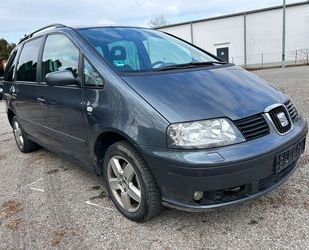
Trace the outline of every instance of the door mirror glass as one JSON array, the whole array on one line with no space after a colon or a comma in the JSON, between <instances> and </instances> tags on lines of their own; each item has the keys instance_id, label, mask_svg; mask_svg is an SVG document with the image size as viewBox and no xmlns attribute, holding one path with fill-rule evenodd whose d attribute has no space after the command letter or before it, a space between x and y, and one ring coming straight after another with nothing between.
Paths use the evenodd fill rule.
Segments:
<instances>
[{"instance_id":1,"label":"door mirror glass","mask_svg":"<svg viewBox=\"0 0 309 250\"><path fill-rule=\"evenodd\" d=\"M67 70L62 70L64 71L58 71L52 72L47 74L45 80L48 85L53 86L62 86L75 85L79 85L79 81L74 75L71 71Z\"/></svg>"}]
</instances>

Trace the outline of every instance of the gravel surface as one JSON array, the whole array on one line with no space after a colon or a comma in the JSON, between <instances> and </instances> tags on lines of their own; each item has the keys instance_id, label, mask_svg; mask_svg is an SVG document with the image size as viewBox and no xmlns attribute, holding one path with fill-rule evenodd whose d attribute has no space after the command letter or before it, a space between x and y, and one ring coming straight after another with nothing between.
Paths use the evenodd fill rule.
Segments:
<instances>
[{"instance_id":1,"label":"gravel surface","mask_svg":"<svg viewBox=\"0 0 309 250\"><path fill-rule=\"evenodd\" d=\"M0 249L24 249L53 248L87 249L91 248L144 249L182 249L186 248L193 249L209 248L230 249L291 248L304 249L309 248L309 154L308 148L301 161L301 165L292 177L283 185L272 193L257 200L239 205L215 210L203 213L189 213L166 208L162 214L150 222L143 224L138 224L127 220L117 212L106 194L106 190L102 187L100 178L86 171L54 154L43 149L31 154L23 154L18 151L5 113L4 102L0 103ZM298 67L283 70L279 69L256 71L254 73L264 78L291 96L300 111L309 119L309 67Z\"/></svg>"}]
</instances>

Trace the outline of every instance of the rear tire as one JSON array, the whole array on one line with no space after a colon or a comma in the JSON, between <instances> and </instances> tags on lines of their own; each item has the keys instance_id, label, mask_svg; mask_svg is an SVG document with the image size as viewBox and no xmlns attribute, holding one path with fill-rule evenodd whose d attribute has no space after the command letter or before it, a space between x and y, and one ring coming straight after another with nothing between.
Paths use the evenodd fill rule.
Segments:
<instances>
[{"instance_id":1,"label":"rear tire","mask_svg":"<svg viewBox=\"0 0 309 250\"><path fill-rule=\"evenodd\" d=\"M109 147L105 155L104 164L104 180L111 199L119 211L126 217L131 220L138 222L145 222L151 219L159 213L162 209L160 192L158 187L150 170L141 156L134 147L125 141L121 141L114 144Z\"/></svg>"},{"instance_id":2,"label":"rear tire","mask_svg":"<svg viewBox=\"0 0 309 250\"><path fill-rule=\"evenodd\" d=\"M27 138L27 136L16 117L15 115L12 119L12 124L14 137L16 142L17 146L21 152L26 153L32 152L40 148L40 146L34 142Z\"/></svg>"}]
</instances>

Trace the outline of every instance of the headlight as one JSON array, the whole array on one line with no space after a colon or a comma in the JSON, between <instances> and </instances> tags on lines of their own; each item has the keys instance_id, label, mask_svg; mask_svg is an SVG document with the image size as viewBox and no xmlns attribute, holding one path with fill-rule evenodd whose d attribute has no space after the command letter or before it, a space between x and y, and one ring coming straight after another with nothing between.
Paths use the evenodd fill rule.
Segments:
<instances>
[{"instance_id":1,"label":"headlight","mask_svg":"<svg viewBox=\"0 0 309 250\"><path fill-rule=\"evenodd\" d=\"M172 124L168 127L167 132L168 142L168 146L172 148L183 148L187 149L198 148L208 148L221 146L233 144L245 141L245 139L238 129L236 127L230 120L222 118L217 119L207 120L201 121L191 122Z\"/></svg>"}]
</instances>

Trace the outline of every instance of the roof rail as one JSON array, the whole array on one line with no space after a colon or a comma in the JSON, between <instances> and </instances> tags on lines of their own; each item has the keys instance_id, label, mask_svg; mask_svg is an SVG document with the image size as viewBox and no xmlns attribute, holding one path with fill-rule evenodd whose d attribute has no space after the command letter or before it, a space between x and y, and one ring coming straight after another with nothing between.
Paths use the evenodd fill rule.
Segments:
<instances>
[{"instance_id":1,"label":"roof rail","mask_svg":"<svg viewBox=\"0 0 309 250\"><path fill-rule=\"evenodd\" d=\"M41 28L36 30L28 35L26 35L22 38L20 40L18 44L19 44L24 41L32 37L33 37L33 35L42 31L46 29L53 28L61 28L66 27L65 25L57 23L53 24L52 24Z\"/></svg>"}]
</instances>

